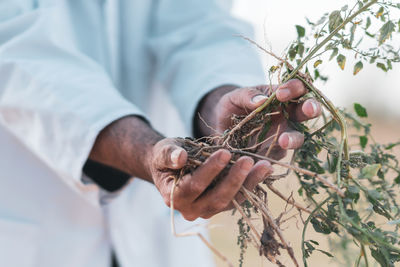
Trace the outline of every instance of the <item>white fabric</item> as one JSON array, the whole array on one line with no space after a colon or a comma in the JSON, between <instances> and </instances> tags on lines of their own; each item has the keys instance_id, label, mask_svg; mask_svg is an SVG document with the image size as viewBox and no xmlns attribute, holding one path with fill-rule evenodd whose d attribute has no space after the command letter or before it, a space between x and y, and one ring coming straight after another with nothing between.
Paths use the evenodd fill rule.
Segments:
<instances>
[{"instance_id":1,"label":"white fabric","mask_svg":"<svg viewBox=\"0 0 400 267\"><path fill-rule=\"evenodd\" d=\"M249 34L248 25L234 19L224 10L228 1L196 0L92 0L88 1L58 0L1 0L0 5L0 266L37 267L109 267L110 246L114 247L123 267L140 266L150 267L155 266L211 266L206 247L195 238L177 239L172 237L169 230L169 213L154 186L136 179L109 205L101 206L99 200L103 192L96 186L82 183L82 167L99 131L111 122L124 116L133 114L147 117L155 127L168 135L182 135L190 133L193 115L199 100L210 90L223 84L253 85L262 83L264 79L256 55L249 45L233 34ZM178 113L186 126L176 127ZM187 224L178 216L178 222L184 230ZM170 99L176 109L167 103Z\"/></svg>"}]
</instances>

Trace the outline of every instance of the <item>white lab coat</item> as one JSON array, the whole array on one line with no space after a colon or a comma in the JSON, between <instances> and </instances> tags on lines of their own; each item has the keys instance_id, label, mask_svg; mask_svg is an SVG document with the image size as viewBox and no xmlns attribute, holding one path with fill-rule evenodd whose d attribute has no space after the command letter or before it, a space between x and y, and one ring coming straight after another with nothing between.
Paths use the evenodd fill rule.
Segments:
<instances>
[{"instance_id":1,"label":"white lab coat","mask_svg":"<svg viewBox=\"0 0 400 267\"><path fill-rule=\"evenodd\" d=\"M190 132L194 112L199 101L209 90L225 84L252 85L262 83L264 79L256 54L249 45L233 34L249 34L248 26L230 16L226 11L227 1L197 0L26 0L0 0L0 266L33 267L109 267L110 249L113 247L122 266L167 267L208 266L212 264L206 249L196 238L178 239L171 237L168 211L154 186L136 179L117 195L110 196L93 184L84 183L82 167L100 130L113 121L124 116L134 114L147 117L155 127L168 135L184 135L176 126L176 114L180 114L186 132ZM177 215L178 228L183 231L187 224ZM112 199L111 203L104 205L106 199ZM166 102L171 100L176 110Z\"/></svg>"}]
</instances>

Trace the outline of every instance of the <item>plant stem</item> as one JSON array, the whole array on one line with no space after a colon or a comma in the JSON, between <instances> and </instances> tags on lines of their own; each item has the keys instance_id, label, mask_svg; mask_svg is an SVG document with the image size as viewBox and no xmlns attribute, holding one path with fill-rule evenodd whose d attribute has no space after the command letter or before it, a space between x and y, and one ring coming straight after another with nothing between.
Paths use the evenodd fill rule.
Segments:
<instances>
[{"instance_id":1,"label":"plant stem","mask_svg":"<svg viewBox=\"0 0 400 267\"><path fill-rule=\"evenodd\" d=\"M305 233L308 225L310 221L314 216L315 213L326 203L330 200L332 196L330 196L322 202L311 212L304 225L304 227L302 233L302 241L301 243L303 259L304 267L308 267L306 258L305 253L305 245L304 247L305 239Z\"/></svg>"},{"instance_id":2,"label":"plant stem","mask_svg":"<svg viewBox=\"0 0 400 267\"><path fill-rule=\"evenodd\" d=\"M366 252L365 247L362 243L361 246L361 247L363 254L365 262L365 267L369 267L368 258Z\"/></svg>"},{"instance_id":3,"label":"plant stem","mask_svg":"<svg viewBox=\"0 0 400 267\"><path fill-rule=\"evenodd\" d=\"M366 4L346 19L334 30L318 45L314 48L290 74L288 79L290 79L294 77L297 73L324 45L328 42L342 29L356 17L360 14L367 10L370 7L378 2L378 0L372 0Z\"/></svg>"}]
</instances>

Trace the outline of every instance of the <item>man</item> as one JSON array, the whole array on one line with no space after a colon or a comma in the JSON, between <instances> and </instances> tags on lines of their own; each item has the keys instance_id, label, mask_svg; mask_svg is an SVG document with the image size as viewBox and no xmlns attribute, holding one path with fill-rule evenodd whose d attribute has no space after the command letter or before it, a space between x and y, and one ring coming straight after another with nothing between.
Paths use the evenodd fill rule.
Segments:
<instances>
[{"instance_id":1,"label":"man","mask_svg":"<svg viewBox=\"0 0 400 267\"><path fill-rule=\"evenodd\" d=\"M172 0L142 1L4 0L0 5L0 266L77 266L110 266L111 249L115 251L121 266L209 266L210 262L202 253L196 255L196 246L191 240L181 243L170 237L167 213L159 196L168 204L172 184L167 175L171 169L179 169L185 164L187 155L182 148L153 129L147 116L152 89L156 83L165 88L182 117L187 129L195 129L197 136L211 133L199 120L198 113L215 129L222 131L229 126L231 113L244 114L265 102L264 89L242 87L262 83L264 79L256 54L236 34L248 34L248 26L230 16L223 1ZM227 163L231 156L225 149L214 153L207 162L192 174L184 177L176 193L175 205L185 219L207 218L227 208L242 184L251 189L273 170L268 161L256 162L247 157L240 158L227 176L212 190L204 192L208 185ZM292 115L297 121L317 117L321 108L315 100L308 100L294 108ZM277 89L278 100L285 101L296 98L305 93L305 88L299 81L293 80ZM285 132L279 138L279 145L283 150L299 147L303 137L297 132ZM153 183L159 192L157 197L153 186L136 179L127 186L128 175ZM112 169L100 169L100 176L108 175L98 178L98 164ZM163 119L170 124L175 124L168 117ZM163 106L158 106L159 113L164 113ZM110 206L104 204L114 198ZM275 122L286 124L284 120Z\"/></svg>"}]
</instances>

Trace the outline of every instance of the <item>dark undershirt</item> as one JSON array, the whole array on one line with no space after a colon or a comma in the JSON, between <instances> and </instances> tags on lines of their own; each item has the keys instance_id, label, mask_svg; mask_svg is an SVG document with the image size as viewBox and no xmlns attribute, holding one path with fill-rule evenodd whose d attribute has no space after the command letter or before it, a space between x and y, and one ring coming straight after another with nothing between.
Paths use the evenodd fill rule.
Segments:
<instances>
[{"instance_id":1,"label":"dark undershirt","mask_svg":"<svg viewBox=\"0 0 400 267\"><path fill-rule=\"evenodd\" d=\"M85 164L83 168L83 173L90 178L92 181L105 190L109 192L115 192L122 188L129 180L131 177L130 175L122 171L107 165L102 164L98 162L88 159Z\"/></svg>"}]
</instances>

